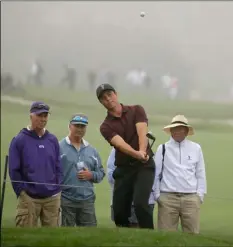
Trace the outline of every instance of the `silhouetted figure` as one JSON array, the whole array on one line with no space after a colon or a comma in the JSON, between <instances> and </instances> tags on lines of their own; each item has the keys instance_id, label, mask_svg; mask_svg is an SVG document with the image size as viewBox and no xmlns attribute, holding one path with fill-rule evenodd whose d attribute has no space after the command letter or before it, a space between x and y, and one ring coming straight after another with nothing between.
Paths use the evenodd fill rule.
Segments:
<instances>
[{"instance_id":1,"label":"silhouetted figure","mask_svg":"<svg viewBox=\"0 0 233 247\"><path fill-rule=\"evenodd\" d=\"M3 92L10 91L13 89L14 85L14 81L13 77L11 73L7 72L8 73L2 73L1 76L1 88Z\"/></svg>"},{"instance_id":2,"label":"silhouetted figure","mask_svg":"<svg viewBox=\"0 0 233 247\"><path fill-rule=\"evenodd\" d=\"M32 66L31 71L31 76L29 78L29 82L33 82L36 85L41 86L43 85L42 78L42 77L44 73L44 69L42 67L41 63L39 61L35 61Z\"/></svg>"},{"instance_id":3,"label":"silhouetted figure","mask_svg":"<svg viewBox=\"0 0 233 247\"><path fill-rule=\"evenodd\" d=\"M64 67L65 71L65 76L62 78L61 83L64 84L62 83L67 83L68 86L70 90L71 90L75 89L77 77L77 73L75 69L70 67L67 66L69 65L65 65Z\"/></svg>"},{"instance_id":4,"label":"silhouetted figure","mask_svg":"<svg viewBox=\"0 0 233 247\"><path fill-rule=\"evenodd\" d=\"M18 81L16 84L13 75L9 72L6 73L2 73L1 76L1 89L3 93L9 93L16 92L20 94L20 95L24 95L25 93L25 91L21 82L22 81Z\"/></svg>"},{"instance_id":5,"label":"silhouetted figure","mask_svg":"<svg viewBox=\"0 0 233 247\"><path fill-rule=\"evenodd\" d=\"M95 71L91 70L88 72L87 78L88 76L88 82L90 91L91 91L95 90L97 75Z\"/></svg>"}]
</instances>

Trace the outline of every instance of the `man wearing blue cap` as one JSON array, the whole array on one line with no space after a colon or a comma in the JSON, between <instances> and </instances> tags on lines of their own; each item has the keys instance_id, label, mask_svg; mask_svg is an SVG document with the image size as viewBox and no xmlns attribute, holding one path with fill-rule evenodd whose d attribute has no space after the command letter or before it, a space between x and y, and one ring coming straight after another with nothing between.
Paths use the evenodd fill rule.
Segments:
<instances>
[{"instance_id":1,"label":"man wearing blue cap","mask_svg":"<svg viewBox=\"0 0 233 247\"><path fill-rule=\"evenodd\" d=\"M62 169L60 161L59 143L56 137L44 128L47 124L50 107L42 102L33 102L30 109L30 115L31 125L21 130L18 135L13 138L10 144L9 153L9 173L14 191L18 199L16 219L16 226L23 227L31 227L36 226L39 218L42 226L49 226L54 227L58 226L59 221L60 203L60 195L61 189L59 185L62 179Z\"/></svg>"},{"instance_id":2,"label":"man wearing blue cap","mask_svg":"<svg viewBox=\"0 0 233 247\"><path fill-rule=\"evenodd\" d=\"M87 141L83 139L84 135L85 135L88 123L88 117L80 112L72 116L69 122L69 135L60 141L61 158L64 174L61 203L62 213L62 226L96 226L97 224L95 210L95 194L93 186L94 183L99 183L104 179L105 174L100 157L96 149L90 145Z\"/></svg>"}]
</instances>

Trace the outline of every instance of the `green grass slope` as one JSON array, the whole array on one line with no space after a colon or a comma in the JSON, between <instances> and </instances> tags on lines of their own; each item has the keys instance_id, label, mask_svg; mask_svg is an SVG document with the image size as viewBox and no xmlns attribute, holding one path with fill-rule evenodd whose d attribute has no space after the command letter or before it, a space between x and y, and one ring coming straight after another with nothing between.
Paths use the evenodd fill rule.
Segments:
<instances>
[{"instance_id":1,"label":"green grass slope","mask_svg":"<svg viewBox=\"0 0 233 247\"><path fill-rule=\"evenodd\" d=\"M3 229L2 240L3 246L14 246L20 247L24 246L33 247L42 246L58 247L67 246L71 247L82 246L151 246L232 246L233 241L226 241L216 237L211 237L200 235L194 235L179 233L159 233L154 231L127 229L117 229L95 228L97 229L89 228L74 228L46 229L39 228L41 229Z\"/></svg>"}]
</instances>

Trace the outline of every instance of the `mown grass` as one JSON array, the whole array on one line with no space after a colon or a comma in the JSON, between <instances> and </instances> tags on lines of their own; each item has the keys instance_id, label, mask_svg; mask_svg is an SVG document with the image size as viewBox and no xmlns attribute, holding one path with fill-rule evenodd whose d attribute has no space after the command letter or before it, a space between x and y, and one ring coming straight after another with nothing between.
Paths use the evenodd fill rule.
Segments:
<instances>
[{"instance_id":1,"label":"mown grass","mask_svg":"<svg viewBox=\"0 0 233 247\"><path fill-rule=\"evenodd\" d=\"M138 103L143 104L149 113L149 128L157 137L154 152L160 143L167 141L169 137L162 131L162 127L169 123L175 112L186 113L188 118L200 118L204 113L205 117L202 122L190 122L194 127L197 133L190 139L199 142L203 149L206 164L208 192L201 210L201 236L196 236L177 233L162 233L123 229L116 229L110 219L110 209L111 191L106 178L96 186L96 211L99 228L95 229L72 228L50 229L16 229L7 227L14 227L14 219L17 202L8 177L3 218L3 229L2 234L3 246L121 246L228 246L232 243L233 221L233 216L232 212L233 204L232 190L233 182L232 178L233 170L232 162L233 158L233 128L227 125L213 124L208 121L212 118L219 119L233 118L233 105L219 105L206 103L174 102L159 101L153 98L151 94L128 97L123 92L120 96L122 103ZM106 112L96 99L95 93L83 92L70 92L66 90L50 89L36 89L32 87L27 87L27 100L44 100L52 106L52 114L49 120L48 129L60 139L67 135L67 126L70 115L76 112L85 112L89 117L90 122L85 138L99 151L104 167L111 148L103 139L99 131L99 127L106 114ZM29 123L29 106L1 102L1 179L3 174L4 157L8 152L8 146L13 136ZM157 209L155 206L154 220L156 225ZM164 118L157 113L163 113Z\"/></svg>"},{"instance_id":2,"label":"mown grass","mask_svg":"<svg viewBox=\"0 0 233 247\"><path fill-rule=\"evenodd\" d=\"M123 229L95 228L97 229L89 228L75 228L45 229L41 228L39 229L3 229L2 236L2 242L3 246L12 246L18 247L27 246L29 247L38 246L42 247L47 246L53 247L72 246L124 246L232 246L233 241L227 241L220 239L217 237L212 237L200 235L193 235L181 233L160 233L153 231L129 229Z\"/></svg>"}]
</instances>

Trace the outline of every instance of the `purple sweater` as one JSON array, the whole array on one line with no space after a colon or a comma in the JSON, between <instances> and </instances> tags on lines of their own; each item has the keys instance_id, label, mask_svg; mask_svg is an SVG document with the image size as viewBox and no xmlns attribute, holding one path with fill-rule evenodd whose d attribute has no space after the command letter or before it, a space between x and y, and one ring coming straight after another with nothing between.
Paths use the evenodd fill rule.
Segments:
<instances>
[{"instance_id":1,"label":"purple sweater","mask_svg":"<svg viewBox=\"0 0 233 247\"><path fill-rule=\"evenodd\" d=\"M11 180L19 181L32 182L55 184L60 184L62 180L62 168L60 158L60 152L59 143L57 139L54 135L50 133L46 130L44 135L42 137L38 137L36 133L25 128L20 131L18 135L12 139L9 150L9 173ZM30 196L36 198L42 198L49 197L61 191L60 186L54 185L50 185L32 184L21 182L20 183L12 182L13 189L18 197L21 191L24 190Z\"/></svg>"}]
</instances>

